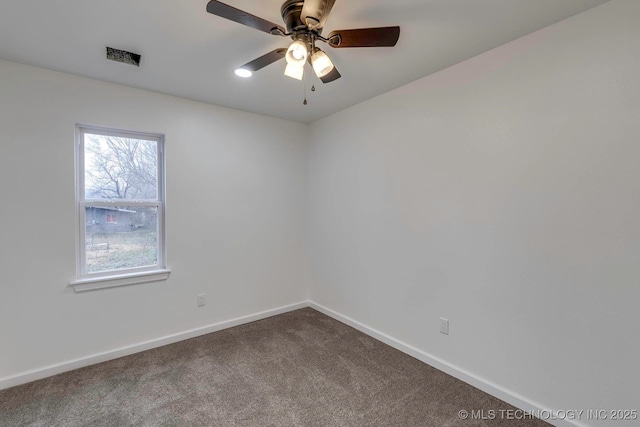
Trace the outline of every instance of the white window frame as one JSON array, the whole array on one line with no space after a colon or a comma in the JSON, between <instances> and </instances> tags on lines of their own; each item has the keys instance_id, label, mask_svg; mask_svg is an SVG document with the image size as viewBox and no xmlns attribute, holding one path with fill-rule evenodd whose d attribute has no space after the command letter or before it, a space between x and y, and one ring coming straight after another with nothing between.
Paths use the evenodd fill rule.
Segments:
<instances>
[{"instance_id":1,"label":"white window frame","mask_svg":"<svg viewBox=\"0 0 640 427\"><path fill-rule=\"evenodd\" d=\"M75 152L75 193L77 230L76 249L76 279L70 283L77 292L163 280L169 277L170 271L167 267L166 252L165 209L165 159L164 136L159 134L122 130L96 126L77 124L76 129ZM157 199L140 201L116 199L111 200L93 199L85 200L85 149L84 144L85 134L91 134L157 141L157 169L158 182ZM156 207L157 211L158 233L158 260L157 265L91 273L86 271L86 207L114 207L116 206Z\"/></svg>"}]
</instances>

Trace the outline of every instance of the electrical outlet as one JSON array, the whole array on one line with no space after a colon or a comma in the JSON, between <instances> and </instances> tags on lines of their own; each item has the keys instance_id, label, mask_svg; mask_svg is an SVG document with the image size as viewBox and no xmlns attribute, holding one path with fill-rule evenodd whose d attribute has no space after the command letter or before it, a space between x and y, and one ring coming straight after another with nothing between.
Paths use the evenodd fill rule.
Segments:
<instances>
[{"instance_id":1,"label":"electrical outlet","mask_svg":"<svg viewBox=\"0 0 640 427\"><path fill-rule=\"evenodd\" d=\"M205 306L206 302L206 294L199 294L197 297L197 303L198 307L200 307Z\"/></svg>"},{"instance_id":2,"label":"electrical outlet","mask_svg":"<svg viewBox=\"0 0 640 427\"><path fill-rule=\"evenodd\" d=\"M448 335L449 333L449 320L445 318L441 317L440 320L440 332L443 334Z\"/></svg>"}]
</instances>

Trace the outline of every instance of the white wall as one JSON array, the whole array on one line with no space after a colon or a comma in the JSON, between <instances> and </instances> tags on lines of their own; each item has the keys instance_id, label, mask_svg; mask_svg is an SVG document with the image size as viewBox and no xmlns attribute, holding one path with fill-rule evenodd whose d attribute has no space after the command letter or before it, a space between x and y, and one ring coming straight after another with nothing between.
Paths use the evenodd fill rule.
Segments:
<instances>
[{"instance_id":1,"label":"white wall","mask_svg":"<svg viewBox=\"0 0 640 427\"><path fill-rule=\"evenodd\" d=\"M293 140L290 136L303 133L307 126L49 71L0 61L0 186L2 195L0 220L0 379L12 376L196 328L306 300L306 184L308 151L306 142ZM76 122L166 134L168 259L172 274L168 281L75 294L68 284L75 276L74 130ZM207 293L207 306L196 308L196 294Z\"/></svg>"},{"instance_id":2,"label":"white wall","mask_svg":"<svg viewBox=\"0 0 640 427\"><path fill-rule=\"evenodd\" d=\"M640 54L640 1L616 0L575 17L312 124L309 189L310 234L313 283L311 289L312 300L485 380L552 409L640 409ZM438 332L440 315L451 320L449 337ZM638 425L631 423L582 421L591 425Z\"/></svg>"}]
</instances>

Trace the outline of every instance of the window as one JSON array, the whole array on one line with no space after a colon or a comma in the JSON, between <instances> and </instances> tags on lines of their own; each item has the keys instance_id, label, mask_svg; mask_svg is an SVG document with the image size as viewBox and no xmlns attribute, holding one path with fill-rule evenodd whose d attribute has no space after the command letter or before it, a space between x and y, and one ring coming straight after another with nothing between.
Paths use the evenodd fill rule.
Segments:
<instances>
[{"instance_id":1,"label":"window","mask_svg":"<svg viewBox=\"0 0 640 427\"><path fill-rule=\"evenodd\" d=\"M93 127L77 126L76 177L76 193L78 217L77 279L72 284L77 291L167 279L169 272L166 268L164 225L164 141L161 135L122 131Z\"/></svg>"}]
</instances>

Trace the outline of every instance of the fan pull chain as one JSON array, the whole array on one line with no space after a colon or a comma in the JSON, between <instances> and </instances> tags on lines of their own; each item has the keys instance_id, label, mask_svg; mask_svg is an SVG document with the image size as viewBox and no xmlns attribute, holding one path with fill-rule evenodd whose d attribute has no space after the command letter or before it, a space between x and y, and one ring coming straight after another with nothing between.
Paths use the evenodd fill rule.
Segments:
<instances>
[{"instance_id":1,"label":"fan pull chain","mask_svg":"<svg viewBox=\"0 0 640 427\"><path fill-rule=\"evenodd\" d=\"M303 74L303 78L304 96L303 105L307 106L306 105L308 104L306 92L306 72L304 76Z\"/></svg>"}]
</instances>

